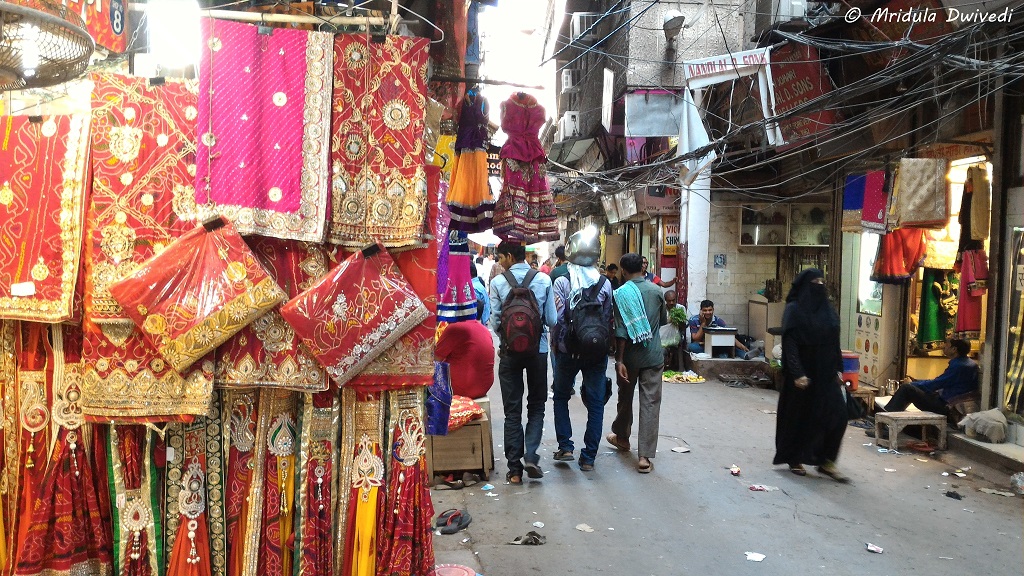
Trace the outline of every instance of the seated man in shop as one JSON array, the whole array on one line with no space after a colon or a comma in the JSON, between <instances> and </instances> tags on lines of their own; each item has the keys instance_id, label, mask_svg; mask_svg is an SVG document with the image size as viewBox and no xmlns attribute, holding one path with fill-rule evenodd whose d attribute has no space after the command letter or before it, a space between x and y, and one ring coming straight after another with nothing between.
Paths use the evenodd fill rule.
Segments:
<instances>
[{"instance_id":1,"label":"seated man in shop","mask_svg":"<svg viewBox=\"0 0 1024 576\"><path fill-rule=\"evenodd\" d=\"M464 321L450 324L445 327L437 341L435 351L436 360L449 363L452 390L454 394L475 399L487 395L494 381L495 350L492 335L487 326L477 321Z\"/></svg>"},{"instance_id":2,"label":"seated man in shop","mask_svg":"<svg viewBox=\"0 0 1024 576\"><path fill-rule=\"evenodd\" d=\"M920 410L948 416L951 401L960 396L978 391L979 387L979 365L969 357L970 343L959 338L946 341L942 351L951 358L945 371L936 378L903 383L885 406L876 411L898 412L903 411L912 404Z\"/></svg>"},{"instance_id":3,"label":"seated man in shop","mask_svg":"<svg viewBox=\"0 0 1024 576\"><path fill-rule=\"evenodd\" d=\"M714 303L710 300L703 300L700 305L700 313L690 319L688 326L690 334L691 341L688 347L689 352L700 353L704 352L705 328L712 327L720 327L725 328L729 326L720 318L714 314ZM735 340L736 356L744 359L749 350L738 338Z\"/></svg>"}]
</instances>

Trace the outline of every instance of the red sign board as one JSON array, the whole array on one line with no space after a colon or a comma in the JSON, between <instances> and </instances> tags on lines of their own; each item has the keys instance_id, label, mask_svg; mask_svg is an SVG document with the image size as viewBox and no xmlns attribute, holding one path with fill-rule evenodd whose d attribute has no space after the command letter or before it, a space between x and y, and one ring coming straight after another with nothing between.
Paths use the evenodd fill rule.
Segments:
<instances>
[{"instance_id":1,"label":"red sign board","mask_svg":"<svg viewBox=\"0 0 1024 576\"><path fill-rule=\"evenodd\" d=\"M783 114L809 101L831 92L833 88L831 82L815 48L811 46L789 43L773 51L771 59L771 67L774 89L776 114ZM790 117L779 124L784 138L789 145L805 141L836 122L836 114L834 110L821 110Z\"/></svg>"},{"instance_id":2,"label":"red sign board","mask_svg":"<svg viewBox=\"0 0 1024 576\"><path fill-rule=\"evenodd\" d=\"M82 17L86 24L87 31L92 37L97 45L116 53L124 53L127 48L127 30L128 0L65 0L65 4L70 11L74 11Z\"/></svg>"}]
</instances>

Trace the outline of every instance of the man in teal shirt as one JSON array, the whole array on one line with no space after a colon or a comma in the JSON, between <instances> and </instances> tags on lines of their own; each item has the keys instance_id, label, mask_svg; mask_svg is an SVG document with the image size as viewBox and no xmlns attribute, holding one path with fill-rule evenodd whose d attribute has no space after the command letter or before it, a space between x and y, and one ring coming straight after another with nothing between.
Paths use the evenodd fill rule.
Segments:
<instances>
[{"instance_id":1,"label":"man in teal shirt","mask_svg":"<svg viewBox=\"0 0 1024 576\"><path fill-rule=\"evenodd\" d=\"M616 328L616 372L618 376L618 395L616 415L611 427L612 431L605 439L619 450L630 450L629 438L633 421L632 409L634 389L639 386L638 473L648 473L653 470L653 460L657 448L662 390L662 372L664 359L660 339L660 327L668 323L667 310L662 290L644 278L642 258L637 254L629 253L622 257L619 263L624 275L623 285L614 292Z\"/></svg>"}]
</instances>

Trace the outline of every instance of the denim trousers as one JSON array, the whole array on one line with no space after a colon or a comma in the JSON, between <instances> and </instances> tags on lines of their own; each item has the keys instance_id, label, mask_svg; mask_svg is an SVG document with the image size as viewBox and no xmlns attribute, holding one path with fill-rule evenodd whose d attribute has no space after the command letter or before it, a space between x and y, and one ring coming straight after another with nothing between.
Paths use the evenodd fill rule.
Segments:
<instances>
[{"instance_id":1,"label":"denim trousers","mask_svg":"<svg viewBox=\"0 0 1024 576\"><path fill-rule=\"evenodd\" d=\"M555 432L559 450L573 451L574 447L568 402L574 390L576 375L582 372L582 388L580 396L587 410L587 423L584 435L584 447L581 451L579 461L585 464L593 464L597 454L603 425L607 356L594 359L581 360L566 353L556 352L556 367L553 380L553 404Z\"/></svg>"},{"instance_id":2,"label":"denim trousers","mask_svg":"<svg viewBox=\"0 0 1024 576\"><path fill-rule=\"evenodd\" d=\"M501 389L504 414L504 451L510 474L521 475L524 468L523 460L529 463L539 463L539 457L537 453L543 432L545 406L547 398L547 352L524 356L502 355L499 360L498 377ZM523 402L524 392L526 397L527 422L524 430L522 423Z\"/></svg>"}]
</instances>

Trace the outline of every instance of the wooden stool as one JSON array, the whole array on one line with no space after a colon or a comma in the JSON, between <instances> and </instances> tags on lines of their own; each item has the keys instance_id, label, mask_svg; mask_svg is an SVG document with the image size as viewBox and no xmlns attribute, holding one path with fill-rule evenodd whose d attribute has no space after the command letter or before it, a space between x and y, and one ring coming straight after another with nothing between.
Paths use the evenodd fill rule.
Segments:
<instances>
[{"instance_id":1,"label":"wooden stool","mask_svg":"<svg viewBox=\"0 0 1024 576\"><path fill-rule=\"evenodd\" d=\"M852 397L861 399L866 405L868 415L872 415L874 410L874 400L877 395L878 388L874 386L866 384L859 384L856 390L850 392Z\"/></svg>"},{"instance_id":2,"label":"wooden stool","mask_svg":"<svg viewBox=\"0 0 1024 576\"><path fill-rule=\"evenodd\" d=\"M877 414L875 418L875 430L876 444L881 447L884 442L889 450L898 450L898 437L901 431L908 425L922 425L923 440L927 441L926 426L935 426L938 431L938 447L942 450L946 450L946 416L929 412L903 411L905 412L885 412ZM881 433L883 424L887 426L888 439L883 438Z\"/></svg>"}]
</instances>

